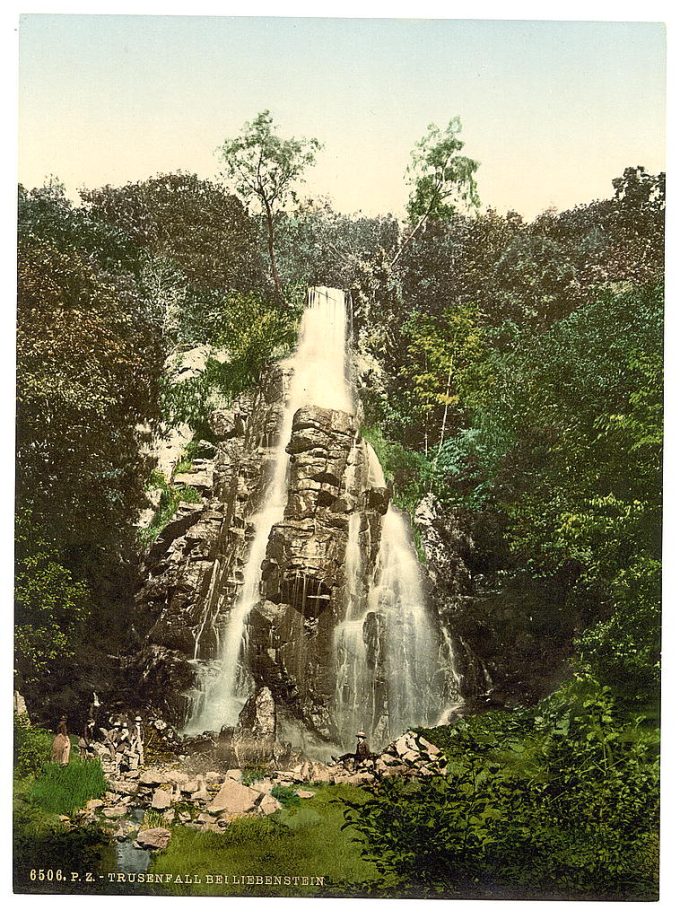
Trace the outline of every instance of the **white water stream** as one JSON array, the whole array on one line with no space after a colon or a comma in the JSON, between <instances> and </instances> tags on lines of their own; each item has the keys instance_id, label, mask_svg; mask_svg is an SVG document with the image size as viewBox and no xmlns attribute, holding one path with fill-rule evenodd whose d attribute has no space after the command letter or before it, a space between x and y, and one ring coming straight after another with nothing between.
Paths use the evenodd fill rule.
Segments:
<instances>
[{"instance_id":1,"label":"white water stream","mask_svg":"<svg viewBox=\"0 0 680 919\"><path fill-rule=\"evenodd\" d=\"M296 351L285 365L293 372L273 455L273 471L260 509L251 520L253 536L243 574L243 582L221 637L217 664L202 671L203 683L194 701L194 709L184 730L190 734L219 730L222 725L235 725L246 698L248 681L241 676L241 663L247 635L247 621L250 612L260 598L261 571L272 527L282 520L287 501L287 487L290 458L286 451L291 435L295 412L305 404L352 413L352 398L346 370L347 317L344 291L323 287L310 289L307 306L302 317Z\"/></svg>"},{"instance_id":2,"label":"white water stream","mask_svg":"<svg viewBox=\"0 0 680 919\"><path fill-rule=\"evenodd\" d=\"M381 521L379 546L370 548L371 532L361 497L365 489L386 487L384 473L372 446L359 438L350 458L355 477L347 486L357 505L349 519L345 563L345 616L335 627L333 640L336 686L333 715L344 746L353 745L356 730L365 730L374 749L412 726L437 722L447 701L450 705L453 662L430 617L422 588L421 573L406 516L390 504ZM185 730L191 734L235 724L254 682L244 666L250 612L260 599L262 569L272 528L282 521L287 503L290 457L285 450L291 437L295 412L304 405L355 412L347 370L347 330L346 299L343 291L321 287L312 289L301 322L297 349L284 367L290 371L290 383L275 442L266 467L271 471L260 508L248 522L252 536L242 574L242 584L218 638L216 659L199 667L199 684ZM213 601L218 576L215 570L203 629L215 629L224 597Z\"/></svg>"}]
</instances>

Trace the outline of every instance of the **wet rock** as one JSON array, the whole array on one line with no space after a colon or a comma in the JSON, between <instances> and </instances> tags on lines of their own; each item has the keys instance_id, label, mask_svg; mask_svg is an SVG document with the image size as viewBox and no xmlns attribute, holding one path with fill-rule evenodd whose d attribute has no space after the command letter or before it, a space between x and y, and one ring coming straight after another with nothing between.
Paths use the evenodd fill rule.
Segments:
<instances>
[{"instance_id":1,"label":"wet rock","mask_svg":"<svg viewBox=\"0 0 680 919\"><path fill-rule=\"evenodd\" d=\"M276 712L274 700L271 690L265 686L249 697L239 717L239 730L255 737L274 737L276 732Z\"/></svg>"},{"instance_id":2,"label":"wet rock","mask_svg":"<svg viewBox=\"0 0 680 919\"><path fill-rule=\"evenodd\" d=\"M137 834L135 843L136 847L141 848L155 850L162 850L166 849L171 838L171 831L163 827L155 827L141 830Z\"/></svg>"}]
</instances>

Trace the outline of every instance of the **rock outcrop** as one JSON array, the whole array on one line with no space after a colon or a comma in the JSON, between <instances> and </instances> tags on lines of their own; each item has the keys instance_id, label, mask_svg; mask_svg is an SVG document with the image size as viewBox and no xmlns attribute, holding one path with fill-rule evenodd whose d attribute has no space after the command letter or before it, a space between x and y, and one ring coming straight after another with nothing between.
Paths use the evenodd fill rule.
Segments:
<instances>
[{"instance_id":1,"label":"rock outcrop","mask_svg":"<svg viewBox=\"0 0 680 919\"><path fill-rule=\"evenodd\" d=\"M249 615L245 670L250 680L250 695L236 729L242 744L249 737L280 733L294 723L324 743L338 740L332 709L336 686L333 631L347 609L348 598L345 567L350 516L358 514L357 534L368 570L374 565L380 538L380 522L390 500L387 489L370 483L367 446L358 436L356 418L346 412L306 406L296 412L286 450L290 458L287 504L282 519L272 528L262 569L261 600ZM182 503L149 550L145 581L137 599L140 620L150 623L146 645L131 667L140 698L163 711L176 726L187 722L201 686L196 661L212 661L218 654L219 639L242 582L253 532L252 521L266 490L290 374L280 366L271 368L256 392L210 418L215 443L206 445L189 470L176 476L175 483L190 486L201 498L195 503ZM271 699L264 714L262 698Z\"/></svg>"},{"instance_id":2,"label":"rock outcrop","mask_svg":"<svg viewBox=\"0 0 680 919\"><path fill-rule=\"evenodd\" d=\"M567 601L574 580L567 569L557 578L545 583L532 580L512 570L512 561L501 538L502 526L492 515L463 508L443 509L432 495L428 495L416 508L415 521L420 531L431 595L443 629L449 637L457 662L459 693L464 702L458 711L476 711L489 707L509 707L534 703L547 694L565 675L565 663L571 652L575 623Z\"/></svg>"}]
</instances>

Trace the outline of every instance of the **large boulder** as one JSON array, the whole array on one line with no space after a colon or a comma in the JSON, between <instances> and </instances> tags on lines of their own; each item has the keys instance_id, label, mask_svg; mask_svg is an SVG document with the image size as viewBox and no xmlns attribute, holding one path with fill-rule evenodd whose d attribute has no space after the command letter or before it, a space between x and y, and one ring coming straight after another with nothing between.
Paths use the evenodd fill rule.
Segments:
<instances>
[{"instance_id":1,"label":"large boulder","mask_svg":"<svg viewBox=\"0 0 680 919\"><path fill-rule=\"evenodd\" d=\"M239 717L238 725L240 734L247 736L260 737L274 737L276 733L276 708L271 689L265 685L251 695L244 706Z\"/></svg>"},{"instance_id":2,"label":"large boulder","mask_svg":"<svg viewBox=\"0 0 680 919\"><path fill-rule=\"evenodd\" d=\"M262 797L261 793L239 783L227 777L216 796L209 804L207 808L209 814L238 815L247 813L254 810Z\"/></svg>"},{"instance_id":3,"label":"large boulder","mask_svg":"<svg viewBox=\"0 0 680 919\"><path fill-rule=\"evenodd\" d=\"M145 829L139 831L136 838L135 845L138 848L157 850L163 850L167 848L171 837L171 832L168 828L160 827L154 827Z\"/></svg>"}]
</instances>

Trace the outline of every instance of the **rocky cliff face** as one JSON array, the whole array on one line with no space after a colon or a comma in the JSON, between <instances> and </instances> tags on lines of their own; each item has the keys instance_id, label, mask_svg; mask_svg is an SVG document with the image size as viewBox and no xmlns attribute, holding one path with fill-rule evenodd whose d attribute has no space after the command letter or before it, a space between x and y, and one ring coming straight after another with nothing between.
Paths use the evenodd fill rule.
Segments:
<instances>
[{"instance_id":1,"label":"rocky cliff face","mask_svg":"<svg viewBox=\"0 0 680 919\"><path fill-rule=\"evenodd\" d=\"M564 678L576 624L568 602L572 583L568 576L548 582L532 581L513 569L502 539L500 522L489 515L462 508L445 509L429 494L416 509L416 524L420 530L431 594L441 622L452 644L458 665L459 690L464 701L461 711L476 711L488 707L509 707L534 703L547 694Z\"/></svg>"},{"instance_id":2,"label":"rocky cliff face","mask_svg":"<svg viewBox=\"0 0 680 919\"><path fill-rule=\"evenodd\" d=\"M140 697L160 706L174 723L182 726L190 713L192 693L196 686L195 660L211 660L215 655L225 616L241 584L243 568L252 531L249 522L263 494L268 461L280 418L287 383L286 372L274 366L256 393L241 398L231 409L214 413L211 422L216 450L213 460L195 460L190 471L177 478L177 484L191 485L201 494L200 504L182 504L150 549L145 570L146 580L136 599L140 620L152 623L144 648L135 663Z\"/></svg>"},{"instance_id":3,"label":"rocky cliff face","mask_svg":"<svg viewBox=\"0 0 680 919\"><path fill-rule=\"evenodd\" d=\"M260 599L249 614L243 654L241 688L247 698L239 727L250 731L249 713L257 712L256 700L263 687L271 693L277 712L276 725L292 725L321 741L332 743L340 739L332 705L337 692L335 628L345 615L351 589L367 594L369 585L356 578L348 585L346 559L350 520L354 515L353 530L368 572L373 569L380 538L381 519L388 506L387 488L371 484L367 446L358 436L356 417L345 412L307 406L297 410L286 450L290 458L287 504L282 519L271 529L261 573ZM195 461L191 470L181 476L181 484L193 486L201 494L201 503L182 504L149 551L145 582L137 599L140 615L151 624L145 648L135 661L140 695L161 708L176 725L186 724L201 703L201 666L210 667L218 658L226 620L235 603L253 534L253 519L265 494L288 384L287 372L274 366L254 395L240 400L230 411L215 412L212 421L216 449L214 459Z\"/></svg>"}]
</instances>

